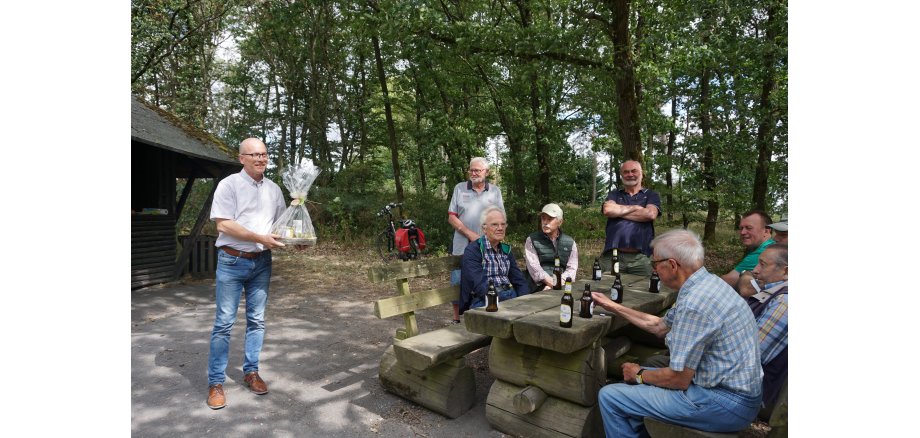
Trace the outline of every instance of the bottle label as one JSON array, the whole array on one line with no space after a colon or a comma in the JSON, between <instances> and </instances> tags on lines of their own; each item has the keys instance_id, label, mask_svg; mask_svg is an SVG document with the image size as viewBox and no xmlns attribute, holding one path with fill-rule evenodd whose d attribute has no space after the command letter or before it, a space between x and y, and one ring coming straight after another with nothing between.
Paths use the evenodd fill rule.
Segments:
<instances>
[{"instance_id":1,"label":"bottle label","mask_svg":"<svg viewBox=\"0 0 920 438\"><path fill-rule=\"evenodd\" d=\"M595 305L592 299L592 302L590 304L590 313L592 314L594 313L594 309Z\"/></svg>"},{"instance_id":2,"label":"bottle label","mask_svg":"<svg viewBox=\"0 0 920 438\"><path fill-rule=\"evenodd\" d=\"M615 262L613 266L614 270L614 273L619 273L620 271L620 269L619 262Z\"/></svg>"},{"instance_id":3,"label":"bottle label","mask_svg":"<svg viewBox=\"0 0 920 438\"><path fill-rule=\"evenodd\" d=\"M616 301L617 300L619 295L619 291L615 288L611 288L610 295L612 300Z\"/></svg>"},{"instance_id":4,"label":"bottle label","mask_svg":"<svg viewBox=\"0 0 920 438\"><path fill-rule=\"evenodd\" d=\"M572 287L571 283L565 283L564 289L566 293L571 293L572 289Z\"/></svg>"},{"instance_id":5,"label":"bottle label","mask_svg":"<svg viewBox=\"0 0 920 438\"><path fill-rule=\"evenodd\" d=\"M602 275L602 271L600 269L596 269L598 270L595 270L595 275L594 273L595 280L600 280Z\"/></svg>"},{"instance_id":6,"label":"bottle label","mask_svg":"<svg viewBox=\"0 0 920 438\"><path fill-rule=\"evenodd\" d=\"M566 304L562 304L560 307L560 322L567 323L571 320L572 316L572 307Z\"/></svg>"}]
</instances>

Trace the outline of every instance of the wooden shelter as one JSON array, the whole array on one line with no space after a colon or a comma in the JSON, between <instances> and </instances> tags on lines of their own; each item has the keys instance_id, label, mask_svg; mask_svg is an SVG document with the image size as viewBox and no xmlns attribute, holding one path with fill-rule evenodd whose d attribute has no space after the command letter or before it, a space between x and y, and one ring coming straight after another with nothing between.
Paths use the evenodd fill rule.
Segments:
<instances>
[{"instance_id":1,"label":"wooden shelter","mask_svg":"<svg viewBox=\"0 0 920 438\"><path fill-rule=\"evenodd\" d=\"M174 115L132 96L131 145L131 222L131 289L175 280L182 274L203 226L207 222L216 181L241 169L236 152L208 133L187 124ZM207 199L198 213L196 222L177 255L177 223L195 180L213 178L215 183ZM177 178L186 178L188 182L177 201Z\"/></svg>"}]
</instances>

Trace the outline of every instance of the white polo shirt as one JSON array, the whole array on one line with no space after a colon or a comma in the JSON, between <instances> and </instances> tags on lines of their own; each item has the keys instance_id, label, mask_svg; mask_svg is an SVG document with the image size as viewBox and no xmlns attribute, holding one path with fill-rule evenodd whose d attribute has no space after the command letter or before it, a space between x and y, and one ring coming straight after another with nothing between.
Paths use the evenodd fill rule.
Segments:
<instances>
[{"instance_id":1,"label":"white polo shirt","mask_svg":"<svg viewBox=\"0 0 920 438\"><path fill-rule=\"evenodd\" d=\"M238 223L248 230L258 234L268 234L274 222L282 215L286 208L283 194L279 186L267 178L257 182L244 171L229 176L220 181L214 195L210 215L210 220L221 219L229 219ZM258 252L264 249L262 244L238 239L220 232L216 242L216 247L227 246L240 251L251 252Z\"/></svg>"}]
</instances>

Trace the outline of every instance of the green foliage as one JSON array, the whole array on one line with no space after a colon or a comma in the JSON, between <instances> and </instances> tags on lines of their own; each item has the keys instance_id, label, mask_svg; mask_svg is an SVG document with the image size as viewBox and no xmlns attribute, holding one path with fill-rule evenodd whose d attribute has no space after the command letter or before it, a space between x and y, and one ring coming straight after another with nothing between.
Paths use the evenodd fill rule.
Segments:
<instances>
[{"instance_id":1,"label":"green foliage","mask_svg":"<svg viewBox=\"0 0 920 438\"><path fill-rule=\"evenodd\" d=\"M535 228L534 214L546 201L565 204L571 231L596 239L604 224L593 219L626 149L620 137L622 101L618 98L611 2L558 0L519 3L418 1L330 2L132 0L132 90L233 145L249 135L265 139L273 164L267 175L274 180L287 164L307 157L324 170L311 192L309 208L321 235L335 235L347 242L365 242L381 225L372 213L395 198L396 174L404 188L408 213L423 227L433 245L446 245L452 232L446 222L446 189L466 177L467 162L474 156L493 156L486 143L499 139L493 168L499 175L514 232ZM784 211L788 205L787 2L685 0L681 2L630 2L630 54L636 80L636 110L648 185L674 200L664 206L677 223L701 224L709 199L720 203L719 227L730 223L734 213L748 209L753 201L759 148L767 145L766 203ZM378 38L396 135L398 161L393 164L372 37ZM567 141L574 132L589 132L587 144L577 148ZM710 73L708 105L703 108L703 71ZM703 170L715 178L715 190L706 190ZM232 48L234 57L219 57L219 46ZM705 137L700 126L707 116L712 128ZM189 207L202 196L197 182ZM762 89L772 82L766 102L761 101ZM714 157L709 167L702 166L707 152ZM672 101L678 103L675 117L668 110ZM192 226L184 214L179 228ZM590 189L597 178L595 204ZM600 158L596 166L587 150ZM761 131L770 134L758 143Z\"/></svg>"}]
</instances>

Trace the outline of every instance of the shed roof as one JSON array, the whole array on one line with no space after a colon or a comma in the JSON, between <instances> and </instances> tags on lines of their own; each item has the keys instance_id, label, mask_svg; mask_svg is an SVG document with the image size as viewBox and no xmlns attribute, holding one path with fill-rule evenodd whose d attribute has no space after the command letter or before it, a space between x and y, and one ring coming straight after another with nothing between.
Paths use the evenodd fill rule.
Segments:
<instances>
[{"instance_id":1,"label":"shed roof","mask_svg":"<svg viewBox=\"0 0 920 438\"><path fill-rule=\"evenodd\" d=\"M132 96L131 139L136 141L189 156L219 163L223 165L231 164L237 167L242 167L236 157L236 153L215 137L204 131L186 123L174 115L153 105L148 104L136 96Z\"/></svg>"}]
</instances>

